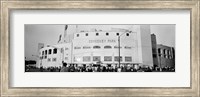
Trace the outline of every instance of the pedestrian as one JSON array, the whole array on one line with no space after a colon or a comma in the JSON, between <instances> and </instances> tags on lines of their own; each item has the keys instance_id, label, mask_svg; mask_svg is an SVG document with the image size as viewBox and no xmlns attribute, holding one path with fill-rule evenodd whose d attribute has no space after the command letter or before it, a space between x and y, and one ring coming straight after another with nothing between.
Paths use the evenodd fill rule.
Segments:
<instances>
[{"instance_id":1,"label":"pedestrian","mask_svg":"<svg viewBox=\"0 0 200 97\"><path fill-rule=\"evenodd\" d=\"M99 65L97 68L97 72L101 72L101 69Z\"/></svg>"},{"instance_id":2,"label":"pedestrian","mask_svg":"<svg viewBox=\"0 0 200 97\"><path fill-rule=\"evenodd\" d=\"M60 72L69 72L69 67L67 67L67 63L63 63L63 67L61 68Z\"/></svg>"},{"instance_id":3,"label":"pedestrian","mask_svg":"<svg viewBox=\"0 0 200 97\"><path fill-rule=\"evenodd\" d=\"M92 67L90 66L88 66L88 68L87 72L93 72Z\"/></svg>"},{"instance_id":4,"label":"pedestrian","mask_svg":"<svg viewBox=\"0 0 200 97\"><path fill-rule=\"evenodd\" d=\"M74 72L75 70L74 64L71 64L70 67L70 72Z\"/></svg>"},{"instance_id":5,"label":"pedestrian","mask_svg":"<svg viewBox=\"0 0 200 97\"><path fill-rule=\"evenodd\" d=\"M43 67L41 65L40 70L40 72L43 72Z\"/></svg>"}]
</instances>

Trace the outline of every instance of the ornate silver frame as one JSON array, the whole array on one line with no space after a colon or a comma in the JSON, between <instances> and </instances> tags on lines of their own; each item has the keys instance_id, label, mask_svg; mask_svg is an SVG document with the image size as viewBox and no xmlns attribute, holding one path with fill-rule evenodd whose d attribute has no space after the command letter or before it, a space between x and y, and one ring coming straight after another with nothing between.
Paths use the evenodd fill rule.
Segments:
<instances>
[{"instance_id":1,"label":"ornate silver frame","mask_svg":"<svg viewBox=\"0 0 200 97\"><path fill-rule=\"evenodd\" d=\"M173 0L175 1L167 0L140 0L142 1L136 0L110 0L106 1L100 0L82 0L84 1L78 0L2 0L1 3L1 61L1 75L0 73L1 79L1 96L5 97L10 96L193 96L195 97L200 96L200 78L199 71L200 68L199 63L200 59L199 54L199 14L199 0ZM157 9L162 10L166 9L171 10L180 9L178 10L189 9L191 13L191 53L191 88L167 88L163 87L157 88L117 88L63 88L15 88L9 87L9 72L11 72L9 69L10 62L9 56L10 58L9 49L9 24L9 16L11 10L19 10L24 9L33 10L31 9L39 10L43 9L48 10L57 9L55 10L74 9L78 9L85 10L90 9L94 10L103 9L108 9L113 10L118 9L125 10L123 9L134 10L138 10L142 9L153 10Z\"/></svg>"}]
</instances>

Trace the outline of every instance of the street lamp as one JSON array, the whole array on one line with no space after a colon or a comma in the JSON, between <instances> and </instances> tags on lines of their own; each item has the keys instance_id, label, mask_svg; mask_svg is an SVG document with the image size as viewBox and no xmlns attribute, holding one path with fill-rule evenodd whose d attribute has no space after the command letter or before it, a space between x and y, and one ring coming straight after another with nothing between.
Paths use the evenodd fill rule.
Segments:
<instances>
[{"instance_id":1,"label":"street lamp","mask_svg":"<svg viewBox=\"0 0 200 97\"><path fill-rule=\"evenodd\" d=\"M118 57L119 66L119 68L121 63L120 62L121 57L120 56L120 37L126 33L127 33L127 31L124 32L118 36L118 46L119 50L118 48L119 52L119 59ZM132 31L128 31L129 34L130 33L134 33Z\"/></svg>"},{"instance_id":2,"label":"street lamp","mask_svg":"<svg viewBox=\"0 0 200 97\"><path fill-rule=\"evenodd\" d=\"M162 68L161 65L162 67L161 62L162 64L161 59L161 54L159 54L160 60L160 71L162 71Z\"/></svg>"}]
</instances>

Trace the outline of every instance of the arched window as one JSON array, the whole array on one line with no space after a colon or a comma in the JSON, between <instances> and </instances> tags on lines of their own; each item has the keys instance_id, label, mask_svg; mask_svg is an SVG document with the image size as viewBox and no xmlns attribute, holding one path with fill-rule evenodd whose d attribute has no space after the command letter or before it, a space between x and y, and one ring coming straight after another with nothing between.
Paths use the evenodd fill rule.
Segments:
<instances>
[{"instance_id":1,"label":"arched window","mask_svg":"<svg viewBox=\"0 0 200 97\"><path fill-rule=\"evenodd\" d=\"M161 53L161 49L159 47L158 51L159 55Z\"/></svg>"},{"instance_id":2,"label":"arched window","mask_svg":"<svg viewBox=\"0 0 200 97\"><path fill-rule=\"evenodd\" d=\"M90 49L92 47L87 46L83 46L83 49Z\"/></svg>"},{"instance_id":3,"label":"arched window","mask_svg":"<svg viewBox=\"0 0 200 97\"><path fill-rule=\"evenodd\" d=\"M44 51L42 51L42 55L44 55Z\"/></svg>"},{"instance_id":4,"label":"arched window","mask_svg":"<svg viewBox=\"0 0 200 97\"><path fill-rule=\"evenodd\" d=\"M74 49L81 49L81 47L74 47Z\"/></svg>"},{"instance_id":5,"label":"arched window","mask_svg":"<svg viewBox=\"0 0 200 97\"><path fill-rule=\"evenodd\" d=\"M57 49L55 47L53 50L53 54L56 54L57 53Z\"/></svg>"},{"instance_id":6,"label":"arched window","mask_svg":"<svg viewBox=\"0 0 200 97\"><path fill-rule=\"evenodd\" d=\"M119 48L119 46L114 46L114 48ZM122 48L121 45L120 48Z\"/></svg>"},{"instance_id":7,"label":"arched window","mask_svg":"<svg viewBox=\"0 0 200 97\"><path fill-rule=\"evenodd\" d=\"M50 49L49 48L48 54L51 54L52 50Z\"/></svg>"},{"instance_id":8,"label":"arched window","mask_svg":"<svg viewBox=\"0 0 200 97\"><path fill-rule=\"evenodd\" d=\"M164 54L164 58L166 58L166 49L163 49L162 55L163 54Z\"/></svg>"},{"instance_id":9,"label":"arched window","mask_svg":"<svg viewBox=\"0 0 200 97\"><path fill-rule=\"evenodd\" d=\"M104 46L105 49L109 49L113 47L110 46Z\"/></svg>"},{"instance_id":10,"label":"arched window","mask_svg":"<svg viewBox=\"0 0 200 97\"><path fill-rule=\"evenodd\" d=\"M94 49L100 49L102 47L98 46L93 46Z\"/></svg>"},{"instance_id":11,"label":"arched window","mask_svg":"<svg viewBox=\"0 0 200 97\"><path fill-rule=\"evenodd\" d=\"M45 50L45 55L47 55L47 50Z\"/></svg>"}]
</instances>

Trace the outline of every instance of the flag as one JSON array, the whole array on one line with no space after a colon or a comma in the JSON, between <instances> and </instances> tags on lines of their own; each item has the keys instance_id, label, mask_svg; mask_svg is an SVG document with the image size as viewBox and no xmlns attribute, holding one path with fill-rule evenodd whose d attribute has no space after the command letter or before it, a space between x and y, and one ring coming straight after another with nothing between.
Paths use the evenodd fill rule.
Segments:
<instances>
[{"instance_id":1,"label":"flag","mask_svg":"<svg viewBox=\"0 0 200 97\"><path fill-rule=\"evenodd\" d=\"M60 35L59 38L58 43L61 41L62 35Z\"/></svg>"},{"instance_id":2,"label":"flag","mask_svg":"<svg viewBox=\"0 0 200 97\"><path fill-rule=\"evenodd\" d=\"M65 25L64 38L64 42L66 42L67 33L68 25Z\"/></svg>"}]
</instances>

